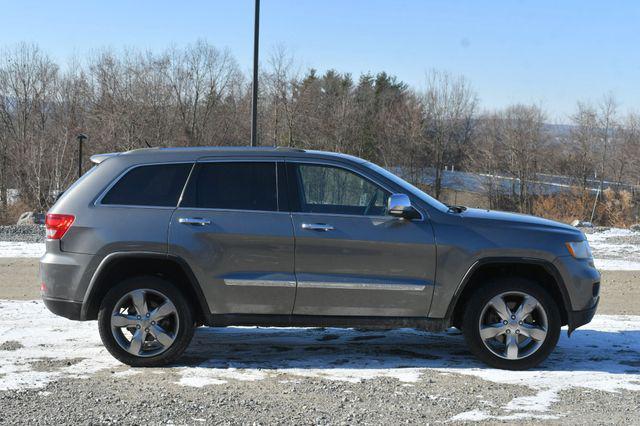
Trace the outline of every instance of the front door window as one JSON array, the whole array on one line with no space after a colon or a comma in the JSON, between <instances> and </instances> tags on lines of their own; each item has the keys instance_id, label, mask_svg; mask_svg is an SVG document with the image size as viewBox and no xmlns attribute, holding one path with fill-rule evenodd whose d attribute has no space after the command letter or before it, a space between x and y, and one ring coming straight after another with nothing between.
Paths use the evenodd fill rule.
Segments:
<instances>
[{"instance_id":1,"label":"front door window","mask_svg":"<svg viewBox=\"0 0 640 426\"><path fill-rule=\"evenodd\" d=\"M386 215L387 201L390 194L370 181L355 173L338 167L310 164L299 164L298 168L300 212L309 213L340 214L348 215L379 216Z\"/></svg>"}]
</instances>

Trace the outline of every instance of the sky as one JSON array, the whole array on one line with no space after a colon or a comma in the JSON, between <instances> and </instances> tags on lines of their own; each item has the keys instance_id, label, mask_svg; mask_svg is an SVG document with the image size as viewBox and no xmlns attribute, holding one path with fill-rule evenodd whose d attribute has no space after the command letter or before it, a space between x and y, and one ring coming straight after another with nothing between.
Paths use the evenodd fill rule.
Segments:
<instances>
[{"instance_id":1,"label":"sky","mask_svg":"<svg viewBox=\"0 0 640 426\"><path fill-rule=\"evenodd\" d=\"M640 111L640 1L544 0L527 1L417 0L261 0L260 57L262 65L277 46L285 46L294 56L302 70L312 67L321 71L332 69L357 75L366 72L386 71L418 89L425 88L427 71L436 69L467 77L485 109L497 109L513 103L534 103L544 108L552 122L566 122L578 100L596 102L609 92L618 98L621 111ZM60 63L105 47L117 48L130 47L160 51L171 46L185 46L200 39L231 51L245 72L251 73L253 42L253 0L135 0L55 0L0 0L0 48L24 41L36 43Z\"/></svg>"}]
</instances>

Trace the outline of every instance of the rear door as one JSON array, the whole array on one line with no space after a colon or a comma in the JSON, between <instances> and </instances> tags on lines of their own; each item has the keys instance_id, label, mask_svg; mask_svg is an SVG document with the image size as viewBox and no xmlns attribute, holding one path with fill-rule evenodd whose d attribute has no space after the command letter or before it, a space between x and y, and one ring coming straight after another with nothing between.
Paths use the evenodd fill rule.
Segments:
<instances>
[{"instance_id":1,"label":"rear door","mask_svg":"<svg viewBox=\"0 0 640 426\"><path fill-rule=\"evenodd\" d=\"M426 220L410 221L386 215L387 200L391 191L360 172L342 165L304 162L288 163L288 179L291 190L292 216L296 242L295 269L298 284L294 311L296 315L372 316L426 317L431 302L435 270L435 246L432 228Z\"/></svg>"},{"instance_id":2,"label":"rear door","mask_svg":"<svg viewBox=\"0 0 640 426\"><path fill-rule=\"evenodd\" d=\"M295 296L296 286L294 272L294 246L292 226L284 195L278 196L279 175L284 176L283 164L276 159L241 159L199 161L193 171L180 204L171 220L169 240L169 253L179 256L188 262L201 286L213 314L291 314Z\"/></svg>"}]
</instances>

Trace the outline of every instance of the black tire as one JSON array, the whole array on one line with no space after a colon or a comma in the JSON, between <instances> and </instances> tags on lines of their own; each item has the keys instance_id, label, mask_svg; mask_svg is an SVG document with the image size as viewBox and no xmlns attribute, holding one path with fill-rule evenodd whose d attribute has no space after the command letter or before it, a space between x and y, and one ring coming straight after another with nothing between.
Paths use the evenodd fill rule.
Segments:
<instances>
[{"instance_id":1,"label":"black tire","mask_svg":"<svg viewBox=\"0 0 640 426\"><path fill-rule=\"evenodd\" d=\"M192 312L183 294L170 282L155 276L140 276L124 280L118 284L107 293L101 304L98 315L98 323L100 335L103 343L107 350L117 359L125 364L135 367L154 367L169 364L177 360L188 346L193 336L194 330L194 320ZM176 309L179 327L173 341L164 352L151 356L136 356L121 347L112 331L111 319L115 306L122 297L133 291L147 289L160 293L173 303Z\"/></svg>"},{"instance_id":2,"label":"black tire","mask_svg":"<svg viewBox=\"0 0 640 426\"><path fill-rule=\"evenodd\" d=\"M463 332L470 351L482 361L492 367L509 370L525 370L535 367L545 360L554 349L558 341L561 327L561 316L557 303L543 287L534 281L518 277L506 277L493 280L483 285L471 295L465 308L463 323ZM532 353L525 357L518 359L507 359L497 355L489 349L480 336L480 318L486 305L496 296L511 292L519 292L535 297L546 314L547 326L547 333L541 345Z\"/></svg>"}]
</instances>

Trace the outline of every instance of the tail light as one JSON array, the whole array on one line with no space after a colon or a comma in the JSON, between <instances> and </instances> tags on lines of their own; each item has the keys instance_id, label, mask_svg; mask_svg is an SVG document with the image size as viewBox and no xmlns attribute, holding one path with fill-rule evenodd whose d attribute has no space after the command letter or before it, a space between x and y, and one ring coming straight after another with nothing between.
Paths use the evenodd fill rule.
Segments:
<instances>
[{"instance_id":1,"label":"tail light","mask_svg":"<svg viewBox=\"0 0 640 426\"><path fill-rule=\"evenodd\" d=\"M73 215L59 214L47 214L45 222L46 231L46 235L47 239L58 240L62 238L71 226L74 221L75 217Z\"/></svg>"}]
</instances>

